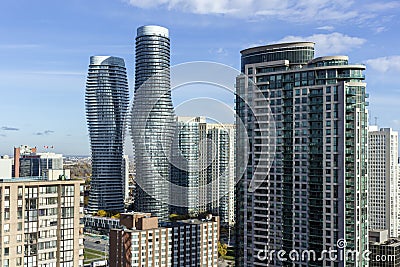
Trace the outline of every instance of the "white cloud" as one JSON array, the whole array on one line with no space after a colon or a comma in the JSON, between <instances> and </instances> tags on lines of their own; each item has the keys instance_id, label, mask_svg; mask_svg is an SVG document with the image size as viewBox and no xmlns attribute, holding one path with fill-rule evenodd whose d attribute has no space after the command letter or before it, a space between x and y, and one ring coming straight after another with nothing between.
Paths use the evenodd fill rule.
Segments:
<instances>
[{"instance_id":1,"label":"white cloud","mask_svg":"<svg viewBox=\"0 0 400 267\"><path fill-rule=\"evenodd\" d=\"M386 27L380 26L381 27L377 27L375 30L376 33L380 33L386 31L387 31Z\"/></svg>"},{"instance_id":2,"label":"white cloud","mask_svg":"<svg viewBox=\"0 0 400 267\"><path fill-rule=\"evenodd\" d=\"M389 1L391 2L381 3L383 2L378 2L366 5L367 9L374 11L384 11L393 9L400 8L400 2L398 1Z\"/></svg>"},{"instance_id":3,"label":"white cloud","mask_svg":"<svg viewBox=\"0 0 400 267\"><path fill-rule=\"evenodd\" d=\"M34 135L42 136L45 135L49 135L54 133L54 131L50 130L44 130L46 131L34 133Z\"/></svg>"},{"instance_id":4,"label":"white cloud","mask_svg":"<svg viewBox=\"0 0 400 267\"><path fill-rule=\"evenodd\" d=\"M391 56L381 57L373 59L370 59L365 62L370 68L382 73L385 73L391 71L396 72L400 72L400 56L396 55L397 56Z\"/></svg>"},{"instance_id":5,"label":"white cloud","mask_svg":"<svg viewBox=\"0 0 400 267\"><path fill-rule=\"evenodd\" d=\"M333 55L348 52L363 45L366 41L365 39L357 37L353 37L336 32L328 34L316 34L309 36L304 37L300 36L287 36L282 39L273 43L291 42L306 41L316 42L316 53L320 55Z\"/></svg>"},{"instance_id":6,"label":"white cloud","mask_svg":"<svg viewBox=\"0 0 400 267\"><path fill-rule=\"evenodd\" d=\"M315 29L321 30L332 31L334 30L334 27L332 26L322 26Z\"/></svg>"},{"instance_id":7,"label":"white cloud","mask_svg":"<svg viewBox=\"0 0 400 267\"><path fill-rule=\"evenodd\" d=\"M220 48L212 49L209 51L211 54L214 54L218 56L226 56L228 55L228 51L225 49L221 47Z\"/></svg>"},{"instance_id":8,"label":"white cloud","mask_svg":"<svg viewBox=\"0 0 400 267\"><path fill-rule=\"evenodd\" d=\"M337 0L333 1L329 0L273 0L266 1L250 0L124 0L133 6L144 8L155 8L157 7L197 14L217 14L243 18L268 17L299 22L310 21L345 20L355 18L359 15L355 8L352 9L354 0Z\"/></svg>"}]
</instances>

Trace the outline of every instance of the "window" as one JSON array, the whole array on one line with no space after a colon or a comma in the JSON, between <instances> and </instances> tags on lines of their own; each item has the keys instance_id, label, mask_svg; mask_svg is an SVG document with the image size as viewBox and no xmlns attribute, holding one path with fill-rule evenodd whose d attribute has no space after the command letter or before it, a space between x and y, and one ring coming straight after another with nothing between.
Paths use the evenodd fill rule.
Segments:
<instances>
[{"instance_id":1,"label":"window","mask_svg":"<svg viewBox=\"0 0 400 267\"><path fill-rule=\"evenodd\" d=\"M18 196L22 196L23 194L23 188L22 187L18 187Z\"/></svg>"},{"instance_id":2,"label":"window","mask_svg":"<svg viewBox=\"0 0 400 267\"><path fill-rule=\"evenodd\" d=\"M17 211L17 219L22 219L23 215L22 207L19 207Z\"/></svg>"},{"instance_id":3,"label":"window","mask_svg":"<svg viewBox=\"0 0 400 267\"><path fill-rule=\"evenodd\" d=\"M4 220L9 220L10 218L10 209L9 208L5 208L4 211Z\"/></svg>"}]
</instances>

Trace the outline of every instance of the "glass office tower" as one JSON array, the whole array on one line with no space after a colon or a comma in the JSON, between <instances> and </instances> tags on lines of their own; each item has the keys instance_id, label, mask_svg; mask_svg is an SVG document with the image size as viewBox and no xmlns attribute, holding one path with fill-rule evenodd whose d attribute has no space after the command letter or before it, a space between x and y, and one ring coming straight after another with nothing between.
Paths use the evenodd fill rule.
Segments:
<instances>
[{"instance_id":1,"label":"glass office tower","mask_svg":"<svg viewBox=\"0 0 400 267\"><path fill-rule=\"evenodd\" d=\"M161 219L167 219L169 214L169 176L170 170L169 161L170 151L175 125L170 86L170 42L168 29L158 26L143 26L137 29L136 46L135 87L135 93L132 111L131 132L134 144L136 173L135 211L151 213Z\"/></svg>"},{"instance_id":2,"label":"glass office tower","mask_svg":"<svg viewBox=\"0 0 400 267\"><path fill-rule=\"evenodd\" d=\"M242 61L241 71L245 74L237 77L237 91L236 108L238 116L248 130L244 133L237 129L237 142L240 147L244 135L249 141L248 166L237 186L237 241L236 266L367 266L367 262L361 257L357 259L348 258L334 262L329 259L317 261L291 260L284 261L258 253L264 250L284 250L287 256L292 249L300 253L309 250L315 251L319 257L324 249L340 249L337 245L337 240L344 239L347 244L346 251L354 250L361 253L368 249L367 192L367 137L366 86L363 73L365 65L349 64L347 56L330 56L314 58L314 43L305 42L270 45L250 48L241 51ZM276 149L275 158L270 169L256 168L264 164L261 160L262 139L267 135L260 130L262 125L257 124L254 118L264 113L268 105L273 115L276 127ZM253 193L248 190L250 183L253 179L264 180ZM261 92L255 93L253 82Z\"/></svg>"},{"instance_id":3,"label":"glass office tower","mask_svg":"<svg viewBox=\"0 0 400 267\"><path fill-rule=\"evenodd\" d=\"M99 210L114 211L124 211L124 201L123 148L123 136L124 122L129 102L129 91L126 70L124 60L121 58L109 56L91 56L90 63L86 86L86 93L85 97L86 109L86 113L92 156L92 174L91 187L89 195L88 211L95 212Z\"/></svg>"}]
</instances>

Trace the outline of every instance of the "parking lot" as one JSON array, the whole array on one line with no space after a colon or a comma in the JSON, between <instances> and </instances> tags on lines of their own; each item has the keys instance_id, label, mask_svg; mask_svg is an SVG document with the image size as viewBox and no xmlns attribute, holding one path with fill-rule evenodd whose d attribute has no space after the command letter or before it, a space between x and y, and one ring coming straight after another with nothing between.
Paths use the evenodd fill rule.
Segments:
<instances>
[{"instance_id":1,"label":"parking lot","mask_svg":"<svg viewBox=\"0 0 400 267\"><path fill-rule=\"evenodd\" d=\"M107 236L103 236L91 235L85 234L84 247L85 245L85 264L91 263L93 261L103 260L108 257L108 238Z\"/></svg>"}]
</instances>

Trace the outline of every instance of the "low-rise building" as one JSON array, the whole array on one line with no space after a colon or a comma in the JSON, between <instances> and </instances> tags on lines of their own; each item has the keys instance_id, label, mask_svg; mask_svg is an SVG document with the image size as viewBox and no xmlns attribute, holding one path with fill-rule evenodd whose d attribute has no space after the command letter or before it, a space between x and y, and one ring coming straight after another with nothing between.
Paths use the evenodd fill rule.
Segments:
<instances>
[{"instance_id":1,"label":"low-rise building","mask_svg":"<svg viewBox=\"0 0 400 267\"><path fill-rule=\"evenodd\" d=\"M110 231L110 229L115 228L120 228L120 220L115 218L97 216L93 215L87 215L89 214L85 215L83 219L84 227L85 232L97 234L101 234L108 235Z\"/></svg>"},{"instance_id":2,"label":"low-rise building","mask_svg":"<svg viewBox=\"0 0 400 267\"><path fill-rule=\"evenodd\" d=\"M109 251L110 267L132 267L130 266L148 267L156 266L163 267L175 267L182 266L195 267L199 266L212 267L217 266L218 258L219 222L219 216L209 217L203 220L194 219L158 224L158 217L153 217L148 213L125 213L121 214L120 223L125 228L121 229L112 229L110 232Z\"/></svg>"}]
</instances>

